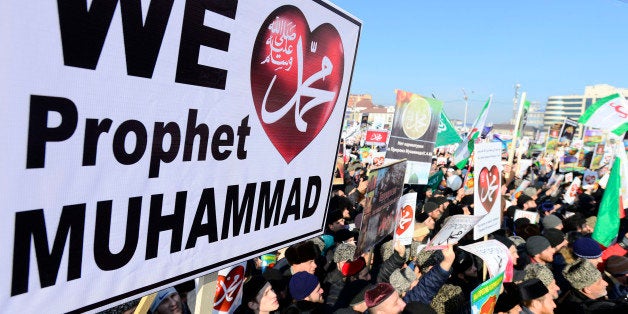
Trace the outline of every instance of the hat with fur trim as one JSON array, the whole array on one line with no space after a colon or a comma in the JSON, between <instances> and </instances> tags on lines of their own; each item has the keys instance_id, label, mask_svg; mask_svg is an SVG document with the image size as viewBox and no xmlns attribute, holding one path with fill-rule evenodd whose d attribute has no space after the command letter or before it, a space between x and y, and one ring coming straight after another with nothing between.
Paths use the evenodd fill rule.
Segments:
<instances>
[{"instance_id":1,"label":"hat with fur trim","mask_svg":"<svg viewBox=\"0 0 628 314\"><path fill-rule=\"evenodd\" d=\"M295 244L286 249L285 256L287 260L290 265L300 264L311 260L315 260L318 254L318 247L314 243L310 241L304 242Z\"/></svg>"},{"instance_id":2,"label":"hat with fur trim","mask_svg":"<svg viewBox=\"0 0 628 314\"><path fill-rule=\"evenodd\" d=\"M399 294L405 293L409 290L411 285L413 281L417 279L416 275L413 270L408 267L401 269L396 269L390 276L389 282L395 289Z\"/></svg>"},{"instance_id":3,"label":"hat with fur trim","mask_svg":"<svg viewBox=\"0 0 628 314\"><path fill-rule=\"evenodd\" d=\"M576 240L573 244L573 250L574 254L581 258L590 259L597 259L602 255L602 251L598 243L594 240L590 238L583 237Z\"/></svg>"},{"instance_id":4,"label":"hat with fur trim","mask_svg":"<svg viewBox=\"0 0 628 314\"><path fill-rule=\"evenodd\" d=\"M563 270L563 274L565 278L571 285L574 289L580 290L586 287L590 286L596 282L601 278L601 273L597 270L593 264L589 262L585 259L579 258L574 262L566 266Z\"/></svg>"},{"instance_id":5,"label":"hat with fur trim","mask_svg":"<svg viewBox=\"0 0 628 314\"><path fill-rule=\"evenodd\" d=\"M334 253L333 260L336 263L349 261L354 259L353 258L356 250L356 245L349 243L340 243L336 248Z\"/></svg>"},{"instance_id":6,"label":"hat with fur trim","mask_svg":"<svg viewBox=\"0 0 628 314\"><path fill-rule=\"evenodd\" d=\"M551 284L554 279L554 277L550 269L543 265L539 264L530 264L525 267L525 273L524 280L528 280L530 279L537 278L541 280L543 284L547 287Z\"/></svg>"},{"instance_id":7,"label":"hat with fur trim","mask_svg":"<svg viewBox=\"0 0 628 314\"><path fill-rule=\"evenodd\" d=\"M524 281L519 286L519 290L522 301L530 301L541 297L550 292L540 279L536 278L532 278Z\"/></svg>"},{"instance_id":8,"label":"hat with fur trim","mask_svg":"<svg viewBox=\"0 0 628 314\"><path fill-rule=\"evenodd\" d=\"M391 284L387 283L379 283L374 287L366 291L365 294L365 301L368 308L374 307L380 304L388 298L394 293L396 293L395 289Z\"/></svg>"}]
</instances>

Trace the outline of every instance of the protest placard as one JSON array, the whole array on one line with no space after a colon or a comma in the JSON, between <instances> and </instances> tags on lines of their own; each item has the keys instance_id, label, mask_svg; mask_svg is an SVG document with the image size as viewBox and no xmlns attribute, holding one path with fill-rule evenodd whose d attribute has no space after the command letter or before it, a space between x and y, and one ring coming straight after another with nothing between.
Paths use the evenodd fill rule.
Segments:
<instances>
[{"instance_id":1,"label":"protest placard","mask_svg":"<svg viewBox=\"0 0 628 314\"><path fill-rule=\"evenodd\" d=\"M382 146L386 145L388 139L388 135L389 135L387 130L368 130L366 131L365 140L365 144L368 145Z\"/></svg>"},{"instance_id":2,"label":"protest placard","mask_svg":"<svg viewBox=\"0 0 628 314\"><path fill-rule=\"evenodd\" d=\"M474 184L474 216L483 217L474 228L474 239L478 239L500 228L501 218L501 197L500 193L502 165L501 162L501 155L502 149L500 143L478 143L475 147L474 153L475 155L474 178L477 178L477 184Z\"/></svg>"},{"instance_id":3,"label":"protest placard","mask_svg":"<svg viewBox=\"0 0 628 314\"><path fill-rule=\"evenodd\" d=\"M455 244L470 231L483 216L457 215L449 217L447 221L441 229L428 244L424 250L431 250L442 249L446 247L450 244Z\"/></svg>"},{"instance_id":4,"label":"protest placard","mask_svg":"<svg viewBox=\"0 0 628 314\"><path fill-rule=\"evenodd\" d=\"M14 0L3 6L4 26L0 36L4 62L0 76L4 104L0 125L5 151L0 157L2 179L0 244L6 249L0 260L7 270L2 273L0 307L4 312L94 312L220 269L323 232L327 202L357 46L361 22L328 2L318 1L175 1L146 2L108 1L47 1L36 4Z\"/></svg>"},{"instance_id":5,"label":"protest placard","mask_svg":"<svg viewBox=\"0 0 628 314\"><path fill-rule=\"evenodd\" d=\"M565 192L563 196L563 199L566 204L573 204L578 196L578 189L579 189L581 185L581 181L579 177L575 177L572 182L571 184Z\"/></svg>"},{"instance_id":6,"label":"protest placard","mask_svg":"<svg viewBox=\"0 0 628 314\"><path fill-rule=\"evenodd\" d=\"M493 313L494 308L501 290L501 286L503 281L503 273L488 280L481 284L471 292L471 314L486 314Z\"/></svg>"},{"instance_id":7,"label":"protest placard","mask_svg":"<svg viewBox=\"0 0 628 314\"><path fill-rule=\"evenodd\" d=\"M394 119L387 151L387 158L392 159L406 159L408 162L408 168L403 182L413 184L426 184L428 179L433 151L440 121L440 115L442 108L442 102L432 98L425 97L405 91L397 90L396 106Z\"/></svg>"},{"instance_id":8,"label":"protest placard","mask_svg":"<svg viewBox=\"0 0 628 314\"><path fill-rule=\"evenodd\" d=\"M360 232L357 245L355 257L359 256L363 253L369 250L376 244L395 230L396 223L397 203L403 192L403 179L406 169L406 161L402 160L385 166L381 168L373 169L369 172L368 177L369 181L365 195L365 204Z\"/></svg>"},{"instance_id":9,"label":"protest placard","mask_svg":"<svg viewBox=\"0 0 628 314\"><path fill-rule=\"evenodd\" d=\"M245 278L246 266L246 262L244 262L219 271L216 281L216 290L212 307L212 314L232 314L241 303L242 295L242 289Z\"/></svg>"},{"instance_id":10,"label":"protest placard","mask_svg":"<svg viewBox=\"0 0 628 314\"><path fill-rule=\"evenodd\" d=\"M491 277L504 272L504 282L510 282L513 278L513 262L508 248L500 242L492 239L492 240L483 241L464 246L460 246L460 248L481 258L485 263Z\"/></svg>"},{"instance_id":11,"label":"protest placard","mask_svg":"<svg viewBox=\"0 0 628 314\"><path fill-rule=\"evenodd\" d=\"M414 223L415 225L414 215L416 207L417 199L417 193L407 193L409 194L402 195L398 202L397 207L397 215L395 233L394 231L393 238L394 240L398 240L404 245L409 245L411 244L414 231Z\"/></svg>"},{"instance_id":12,"label":"protest placard","mask_svg":"<svg viewBox=\"0 0 628 314\"><path fill-rule=\"evenodd\" d=\"M535 224L539 223L539 214L538 212L528 211L517 209L515 212L513 219L515 221L520 218L525 218L529 219L530 223Z\"/></svg>"}]
</instances>

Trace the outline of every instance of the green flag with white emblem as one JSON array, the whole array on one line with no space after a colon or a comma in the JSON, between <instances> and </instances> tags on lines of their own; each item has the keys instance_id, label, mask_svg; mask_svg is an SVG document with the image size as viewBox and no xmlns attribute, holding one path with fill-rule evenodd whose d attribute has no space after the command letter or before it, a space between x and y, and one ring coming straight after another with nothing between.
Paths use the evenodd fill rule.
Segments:
<instances>
[{"instance_id":1,"label":"green flag with white emblem","mask_svg":"<svg viewBox=\"0 0 628 314\"><path fill-rule=\"evenodd\" d=\"M449 145L461 142L462 140L461 138L444 112L445 111L441 111L440 120L437 136L435 144L435 147L446 146L444 145Z\"/></svg>"}]
</instances>

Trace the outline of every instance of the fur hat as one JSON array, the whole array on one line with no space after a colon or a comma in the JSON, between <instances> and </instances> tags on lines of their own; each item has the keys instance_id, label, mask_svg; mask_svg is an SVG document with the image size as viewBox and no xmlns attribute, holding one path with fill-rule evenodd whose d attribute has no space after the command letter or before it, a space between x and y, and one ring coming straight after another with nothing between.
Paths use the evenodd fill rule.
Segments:
<instances>
[{"instance_id":1,"label":"fur hat","mask_svg":"<svg viewBox=\"0 0 628 314\"><path fill-rule=\"evenodd\" d=\"M438 209L439 205L438 203L427 201L423 206L423 213L428 214L431 212L435 211L434 210Z\"/></svg>"},{"instance_id":2,"label":"fur hat","mask_svg":"<svg viewBox=\"0 0 628 314\"><path fill-rule=\"evenodd\" d=\"M573 244L573 250L574 254L581 258L588 259L597 259L602 255L602 251L598 243L594 240L590 238L583 237L576 240Z\"/></svg>"},{"instance_id":3,"label":"fur hat","mask_svg":"<svg viewBox=\"0 0 628 314\"><path fill-rule=\"evenodd\" d=\"M524 189L523 193L531 198L537 195L537 191L538 190L533 187L528 187Z\"/></svg>"},{"instance_id":4,"label":"fur hat","mask_svg":"<svg viewBox=\"0 0 628 314\"><path fill-rule=\"evenodd\" d=\"M444 260L444 256L441 250L423 250L418 254L417 259L417 264L419 265L421 273L425 274L428 270L428 268L434 266L438 264Z\"/></svg>"},{"instance_id":5,"label":"fur hat","mask_svg":"<svg viewBox=\"0 0 628 314\"><path fill-rule=\"evenodd\" d=\"M364 297L367 307L370 308L374 307L380 304L388 298L394 293L396 292L392 285L388 283L378 283L376 286L366 291Z\"/></svg>"},{"instance_id":6,"label":"fur hat","mask_svg":"<svg viewBox=\"0 0 628 314\"><path fill-rule=\"evenodd\" d=\"M523 205L529 201L533 200L532 198L525 194L521 194L517 199L517 207L518 205L521 209L523 206Z\"/></svg>"},{"instance_id":7,"label":"fur hat","mask_svg":"<svg viewBox=\"0 0 628 314\"><path fill-rule=\"evenodd\" d=\"M541 236L533 236L529 238L528 238L526 242L526 250L529 256L533 257L534 256L540 253L546 249L551 246L549 242L545 237Z\"/></svg>"},{"instance_id":8,"label":"fur hat","mask_svg":"<svg viewBox=\"0 0 628 314\"><path fill-rule=\"evenodd\" d=\"M558 217L554 215L550 214L550 215L544 217L542 220L543 227L546 229L556 228L557 226L562 225L562 220Z\"/></svg>"},{"instance_id":9,"label":"fur hat","mask_svg":"<svg viewBox=\"0 0 628 314\"><path fill-rule=\"evenodd\" d=\"M597 270L593 264L584 259L580 258L574 262L567 265L563 270L563 274L565 278L571 285L574 289L580 290L593 284L598 281L601 277L601 273Z\"/></svg>"},{"instance_id":10,"label":"fur hat","mask_svg":"<svg viewBox=\"0 0 628 314\"><path fill-rule=\"evenodd\" d=\"M395 289L399 294L403 294L403 293L408 291L413 281L417 279L416 275L413 270L408 267L401 269L395 269L390 276L389 282Z\"/></svg>"},{"instance_id":11,"label":"fur hat","mask_svg":"<svg viewBox=\"0 0 628 314\"><path fill-rule=\"evenodd\" d=\"M351 231L348 229L341 229L337 231L336 231L333 236L335 243L341 243L350 239L353 238L357 240L358 234L357 232Z\"/></svg>"},{"instance_id":12,"label":"fur hat","mask_svg":"<svg viewBox=\"0 0 628 314\"><path fill-rule=\"evenodd\" d=\"M628 257L623 256L613 255L608 258L606 262L606 271L612 275L623 275L628 274Z\"/></svg>"},{"instance_id":13,"label":"fur hat","mask_svg":"<svg viewBox=\"0 0 628 314\"><path fill-rule=\"evenodd\" d=\"M525 267L525 273L524 280L528 280L530 279L537 278L541 280L545 286L549 288L549 286L554 279L553 273L551 271L548 267L540 264L530 264Z\"/></svg>"},{"instance_id":14,"label":"fur hat","mask_svg":"<svg viewBox=\"0 0 628 314\"><path fill-rule=\"evenodd\" d=\"M338 244L335 250L333 257L333 261L336 263L349 261L354 259L353 258L356 250L356 245L349 243L342 243Z\"/></svg>"},{"instance_id":15,"label":"fur hat","mask_svg":"<svg viewBox=\"0 0 628 314\"><path fill-rule=\"evenodd\" d=\"M242 304L245 304L251 301L255 301L257 296L261 290L265 287L268 282L263 276L257 275L253 276L246 281L243 286L243 291Z\"/></svg>"},{"instance_id":16,"label":"fur hat","mask_svg":"<svg viewBox=\"0 0 628 314\"><path fill-rule=\"evenodd\" d=\"M565 234L560 230L552 228L553 229L548 229L544 232L543 236L549 240L551 246L555 248L556 247L560 244L564 242L566 238Z\"/></svg>"},{"instance_id":17,"label":"fur hat","mask_svg":"<svg viewBox=\"0 0 628 314\"><path fill-rule=\"evenodd\" d=\"M536 278L525 280L525 281L519 284L519 290L522 301L530 301L541 297L550 292L540 279Z\"/></svg>"},{"instance_id":18,"label":"fur hat","mask_svg":"<svg viewBox=\"0 0 628 314\"><path fill-rule=\"evenodd\" d=\"M318 248L313 242L309 241L299 243L295 244L286 249L285 256L287 260L290 265L300 264L312 260L316 260L318 253Z\"/></svg>"},{"instance_id":19,"label":"fur hat","mask_svg":"<svg viewBox=\"0 0 628 314\"><path fill-rule=\"evenodd\" d=\"M449 284L444 284L441 288L431 302L430 305L438 314L454 313L458 313L461 309L465 302L465 298L462 293L462 289L461 287Z\"/></svg>"},{"instance_id":20,"label":"fur hat","mask_svg":"<svg viewBox=\"0 0 628 314\"><path fill-rule=\"evenodd\" d=\"M295 300L299 301L304 299L310 295L316 288L319 284L317 277L305 271L301 271L293 275L290 280L289 285L289 289L290 293Z\"/></svg>"},{"instance_id":21,"label":"fur hat","mask_svg":"<svg viewBox=\"0 0 628 314\"><path fill-rule=\"evenodd\" d=\"M504 312L508 312L520 303L521 301L517 285L511 282L503 283L503 292L499 296L495 305L494 309L494 313Z\"/></svg>"},{"instance_id":22,"label":"fur hat","mask_svg":"<svg viewBox=\"0 0 628 314\"><path fill-rule=\"evenodd\" d=\"M169 296L173 294L178 293L177 292L174 287L170 287L165 289L158 292L156 296L149 309L149 313L155 313L155 312L161 303Z\"/></svg>"},{"instance_id":23,"label":"fur hat","mask_svg":"<svg viewBox=\"0 0 628 314\"><path fill-rule=\"evenodd\" d=\"M510 239L515 245L517 247L526 243L525 239L521 238L523 237L515 236L511 236L507 238Z\"/></svg>"},{"instance_id":24,"label":"fur hat","mask_svg":"<svg viewBox=\"0 0 628 314\"><path fill-rule=\"evenodd\" d=\"M331 224L343 218L343 214L342 210L332 210L328 212L328 214L326 222L327 224Z\"/></svg>"},{"instance_id":25,"label":"fur hat","mask_svg":"<svg viewBox=\"0 0 628 314\"><path fill-rule=\"evenodd\" d=\"M587 225L593 229L595 229L596 224L597 220L597 217L595 216L591 216L585 219Z\"/></svg>"}]
</instances>

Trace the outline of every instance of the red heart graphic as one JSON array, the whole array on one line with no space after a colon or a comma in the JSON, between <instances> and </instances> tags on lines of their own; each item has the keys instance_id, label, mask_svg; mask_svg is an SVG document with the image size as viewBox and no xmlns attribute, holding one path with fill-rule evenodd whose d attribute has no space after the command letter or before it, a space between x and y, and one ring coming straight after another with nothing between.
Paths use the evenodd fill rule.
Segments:
<instances>
[{"instance_id":1,"label":"red heart graphic","mask_svg":"<svg viewBox=\"0 0 628 314\"><path fill-rule=\"evenodd\" d=\"M400 217L398 220L397 228L396 229L396 234L399 236L403 234L409 228L410 228L413 221L414 220L412 207L409 205L405 205L402 209L400 213Z\"/></svg>"},{"instance_id":2,"label":"red heart graphic","mask_svg":"<svg viewBox=\"0 0 628 314\"><path fill-rule=\"evenodd\" d=\"M251 63L251 86L254 105L262 126L270 140L288 164L316 137L327 122L335 106L342 83L344 68L344 51L340 36L335 27L328 23L322 24L311 32L304 15L297 7L287 5L279 8L272 12L261 26L254 45Z\"/></svg>"},{"instance_id":3,"label":"red heart graphic","mask_svg":"<svg viewBox=\"0 0 628 314\"><path fill-rule=\"evenodd\" d=\"M231 309L240 289L242 287L244 279L244 266L236 266L229 272L227 276L219 275L216 282L216 293L214 299L214 309L223 312L227 312Z\"/></svg>"},{"instance_id":4,"label":"red heart graphic","mask_svg":"<svg viewBox=\"0 0 628 314\"><path fill-rule=\"evenodd\" d=\"M490 212L495 202L499 196L499 188L501 184L501 178L500 173L497 167L494 165L489 169L485 167L480 170L478 190L481 202L486 212Z\"/></svg>"}]
</instances>

